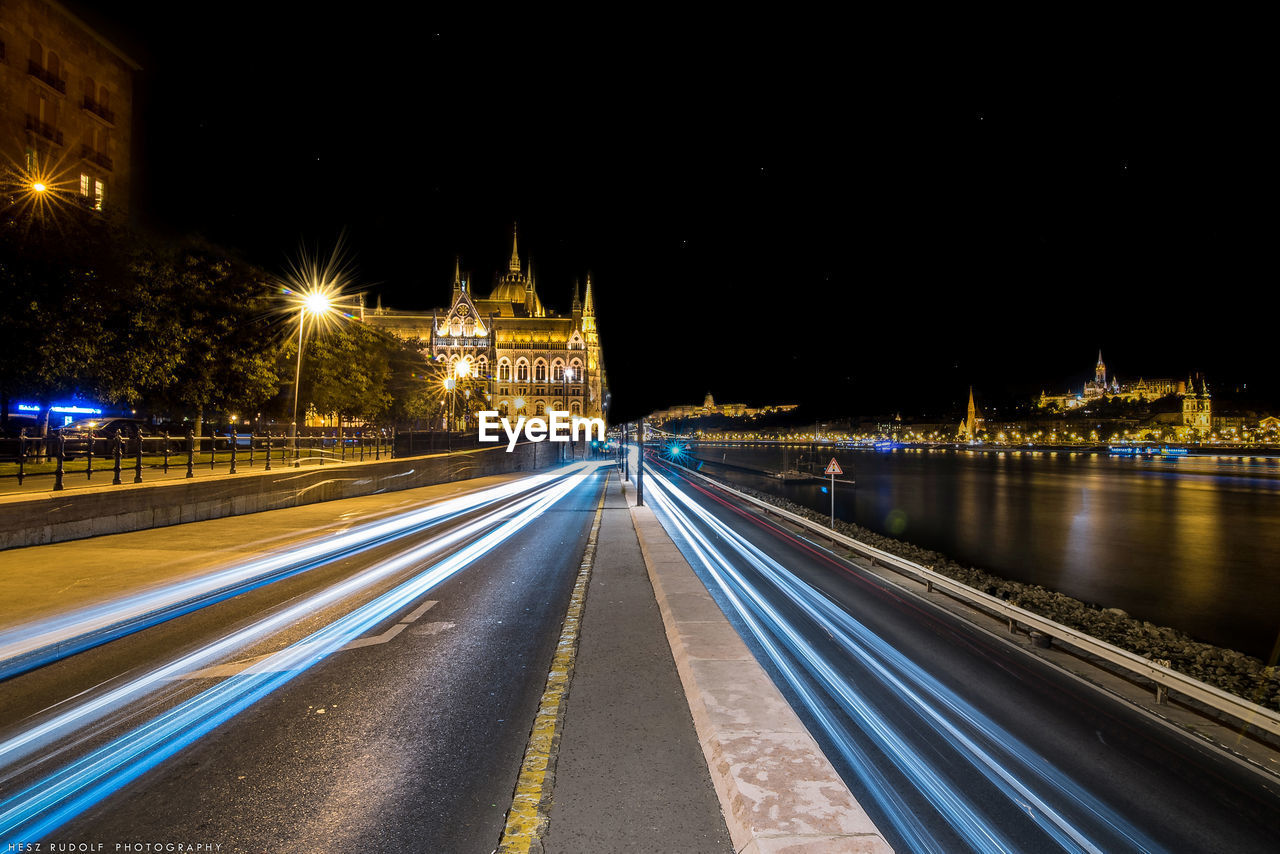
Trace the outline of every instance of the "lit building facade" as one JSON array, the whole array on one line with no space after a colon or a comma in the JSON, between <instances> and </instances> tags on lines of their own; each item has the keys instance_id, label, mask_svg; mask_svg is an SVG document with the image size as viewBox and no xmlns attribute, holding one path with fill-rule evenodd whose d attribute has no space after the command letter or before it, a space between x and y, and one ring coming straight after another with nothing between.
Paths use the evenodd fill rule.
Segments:
<instances>
[{"instance_id":1,"label":"lit building facade","mask_svg":"<svg viewBox=\"0 0 1280 854\"><path fill-rule=\"evenodd\" d=\"M398 311L379 308L362 312L365 321L402 338L422 340L431 358L449 365L452 374L463 361L469 366L468 373L482 379L495 410L504 416L541 415L554 409L588 417L607 417L608 384L603 361L591 276L587 276L584 297L575 284L571 312L565 316L546 309L539 296L531 266L520 258L515 235L507 270L495 276L493 288L484 296L475 293L457 262L449 304L426 312Z\"/></svg>"},{"instance_id":2,"label":"lit building facade","mask_svg":"<svg viewBox=\"0 0 1280 854\"><path fill-rule=\"evenodd\" d=\"M669 420L700 417L711 415L721 415L729 417L754 417L765 414L787 412L797 408L797 404L782 404L753 407L740 403L717 403L711 393L707 393L701 405L676 406L653 412L647 417L659 423Z\"/></svg>"},{"instance_id":3,"label":"lit building facade","mask_svg":"<svg viewBox=\"0 0 1280 854\"><path fill-rule=\"evenodd\" d=\"M1051 395L1042 391L1037 403L1040 408L1065 410L1074 409L1103 398L1118 398L1127 402L1150 402L1169 395L1186 393L1187 386L1183 382L1169 378L1146 379L1141 377L1135 382L1122 382L1115 375L1108 378L1106 365L1099 350L1093 379L1085 383L1080 393L1067 392L1059 395Z\"/></svg>"},{"instance_id":4,"label":"lit building facade","mask_svg":"<svg viewBox=\"0 0 1280 854\"><path fill-rule=\"evenodd\" d=\"M128 213L130 202L133 73L141 69L136 62L54 0L0 0L0 165L16 173L20 181L38 180L61 198L74 199L90 209Z\"/></svg>"}]
</instances>

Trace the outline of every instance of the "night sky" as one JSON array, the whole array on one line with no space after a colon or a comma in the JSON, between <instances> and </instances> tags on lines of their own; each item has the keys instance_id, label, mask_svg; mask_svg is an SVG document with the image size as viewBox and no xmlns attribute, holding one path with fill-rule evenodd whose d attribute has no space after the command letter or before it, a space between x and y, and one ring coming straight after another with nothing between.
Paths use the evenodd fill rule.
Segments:
<instances>
[{"instance_id":1,"label":"night sky","mask_svg":"<svg viewBox=\"0 0 1280 854\"><path fill-rule=\"evenodd\" d=\"M510 224L519 221L521 255L532 252L540 295L552 309L568 310L573 279L592 273L616 419L714 394L720 401L801 402L812 414L949 413L964 403L970 383L990 403L1079 384L1090 375L1098 347L1120 379L1205 372L1216 386L1274 394L1275 273L1263 251L1273 239L1255 213L1263 153L1255 92L1162 76L1129 51L1125 62L1081 54L1047 74L1027 57L978 60L978 49L911 54L817 25L801 31L629 31L627 36L434 31L425 16L373 9L362 17L263 11L268 4L221 3L187 19L168 3L111 4L99 10L72 3L140 60L136 157L138 214L151 226L176 233L198 231L277 271L302 241L329 248L344 231L369 298L396 309L430 308L447 302L455 253L483 293L510 253Z\"/></svg>"}]
</instances>

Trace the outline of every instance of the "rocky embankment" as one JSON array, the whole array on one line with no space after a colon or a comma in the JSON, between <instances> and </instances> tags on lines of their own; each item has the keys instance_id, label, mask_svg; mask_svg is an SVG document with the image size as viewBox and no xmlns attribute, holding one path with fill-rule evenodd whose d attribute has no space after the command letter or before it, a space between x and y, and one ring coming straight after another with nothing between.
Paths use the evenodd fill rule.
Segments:
<instances>
[{"instance_id":1,"label":"rocky embankment","mask_svg":"<svg viewBox=\"0 0 1280 854\"><path fill-rule=\"evenodd\" d=\"M1185 632L1132 618L1120 609L1097 607L1040 586L1007 580L975 568L963 567L942 554L878 534L855 524L837 520L835 530L881 550L927 567L963 584L1147 658L1168 660L1175 670L1273 710L1280 710L1280 667L1267 667L1258 659L1236 651L1193 640ZM771 494L726 481L726 485L826 526L829 516Z\"/></svg>"}]
</instances>

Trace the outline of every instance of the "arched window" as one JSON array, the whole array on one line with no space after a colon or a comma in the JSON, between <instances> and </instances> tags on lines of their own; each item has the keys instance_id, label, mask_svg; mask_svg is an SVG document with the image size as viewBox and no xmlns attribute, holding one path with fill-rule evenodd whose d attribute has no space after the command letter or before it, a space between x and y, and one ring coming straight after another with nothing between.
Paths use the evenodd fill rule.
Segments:
<instances>
[{"instance_id":1,"label":"arched window","mask_svg":"<svg viewBox=\"0 0 1280 854\"><path fill-rule=\"evenodd\" d=\"M535 409L535 415L541 416L545 414L545 405L544 401L540 400L536 402Z\"/></svg>"},{"instance_id":2,"label":"arched window","mask_svg":"<svg viewBox=\"0 0 1280 854\"><path fill-rule=\"evenodd\" d=\"M570 406L570 410L572 415L581 415L581 404L577 401L573 401Z\"/></svg>"},{"instance_id":3,"label":"arched window","mask_svg":"<svg viewBox=\"0 0 1280 854\"><path fill-rule=\"evenodd\" d=\"M86 76L84 79L84 92L85 98L89 101L98 101L98 89L92 77ZM105 86L103 90L105 93Z\"/></svg>"},{"instance_id":4,"label":"arched window","mask_svg":"<svg viewBox=\"0 0 1280 854\"><path fill-rule=\"evenodd\" d=\"M29 44L29 60L37 66L43 67L44 61L43 49L39 41L32 39Z\"/></svg>"},{"instance_id":5,"label":"arched window","mask_svg":"<svg viewBox=\"0 0 1280 854\"><path fill-rule=\"evenodd\" d=\"M478 358L475 364L475 371L477 375L482 378L489 378L489 368L487 358L482 356Z\"/></svg>"},{"instance_id":6,"label":"arched window","mask_svg":"<svg viewBox=\"0 0 1280 854\"><path fill-rule=\"evenodd\" d=\"M529 366L527 361L522 358L516 363L516 373L517 381L522 382L527 382L529 379Z\"/></svg>"},{"instance_id":7,"label":"arched window","mask_svg":"<svg viewBox=\"0 0 1280 854\"><path fill-rule=\"evenodd\" d=\"M449 328L451 336L456 337L461 336L463 327L460 318L455 316L451 320Z\"/></svg>"},{"instance_id":8,"label":"arched window","mask_svg":"<svg viewBox=\"0 0 1280 854\"><path fill-rule=\"evenodd\" d=\"M104 110L108 110L110 107L110 100L109 91L106 86L102 86L99 91L98 103Z\"/></svg>"},{"instance_id":9,"label":"arched window","mask_svg":"<svg viewBox=\"0 0 1280 854\"><path fill-rule=\"evenodd\" d=\"M571 375L569 381L575 383L580 382L584 379L581 362L577 359L573 359L570 365Z\"/></svg>"},{"instance_id":10,"label":"arched window","mask_svg":"<svg viewBox=\"0 0 1280 854\"><path fill-rule=\"evenodd\" d=\"M51 78L56 80L60 78L60 61L58 55L50 50L48 57L48 64L47 69Z\"/></svg>"},{"instance_id":11,"label":"arched window","mask_svg":"<svg viewBox=\"0 0 1280 854\"><path fill-rule=\"evenodd\" d=\"M502 381L509 381L511 378L511 364L506 358L500 360L498 370L498 378Z\"/></svg>"},{"instance_id":12,"label":"arched window","mask_svg":"<svg viewBox=\"0 0 1280 854\"><path fill-rule=\"evenodd\" d=\"M547 365L545 361L539 358L535 363L534 369L535 381L540 382L545 382L547 379Z\"/></svg>"},{"instance_id":13,"label":"arched window","mask_svg":"<svg viewBox=\"0 0 1280 854\"><path fill-rule=\"evenodd\" d=\"M506 400L502 400L499 404L498 411L501 417L507 417L510 409L510 402Z\"/></svg>"},{"instance_id":14,"label":"arched window","mask_svg":"<svg viewBox=\"0 0 1280 854\"><path fill-rule=\"evenodd\" d=\"M559 359L557 359L552 362L552 373L551 377L553 382L562 382L564 378L564 363Z\"/></svg>"}]
</instances>

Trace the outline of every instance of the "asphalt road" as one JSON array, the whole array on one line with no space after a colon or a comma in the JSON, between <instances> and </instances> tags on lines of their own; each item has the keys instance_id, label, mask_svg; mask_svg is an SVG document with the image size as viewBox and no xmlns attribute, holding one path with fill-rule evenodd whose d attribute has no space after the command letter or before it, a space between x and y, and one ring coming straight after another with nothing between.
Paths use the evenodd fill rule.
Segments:
<instances>
[{"instance_id":1,"label":"asphalt road","mask_svg":"<svg viewBox=\"0 0 1280 854\"><path fill-rule=\"evenodd\" d=\"M412 603L376 623L356 642L318 661L185 747L34 842L102 844L104 852L132 842L221 845L221 851L492 851L498 838L605 475L593 474L527 525ZM474 522L477 530L429 557L410 562L373 585L320 607L232 656L241 663L297 642L452 555L457 556L497 528L475 510L440 526L253 591L0 684L0 738L5 738L85 696L94 696L152 666L214 641L393 557ZM240 666L223 663L224 671L197 671L108 714L24 760L0 769L0 806L50 770L186 704Z\"/></svg>"},{"instance_id":2,"label":"asphalt road","mask_svg":"<svg viewBox=\"0 0 1280 854\"><path fill-rule=\"evenodd\" d=\"M655 463L655 468L713 518L724 522L751 545L740 552L731 547L731 537L687 508L679 509L705 543L696 547L697 536L667 528L728 614L734 614L730 596L720 589L698 553L713 550L741 574L744 584L730 587L752 617L731 617L896 850L1006 850L1035 852L1061 850L1211 852L1271 852L1280 850L1280 780L1246 768L1212 747L1171 731L1167 726L953 616L892 588L820 547L746 510L720 491L683 479L675 470ZM807 606L749 557L753 547L820 594ZM842 630L814 616L824 598L860 624L848 629L852 644L840 640ZM753 620L766 627L765 640L754 640L744 628ZM656 478L646 478L646 497L660 488ZM768 647L782 650L778 663L768 661ZM787 683L785 673L798 673L798 684ZM831 667L823 679L815 660Z\"/></svg>"}]
</instances>

